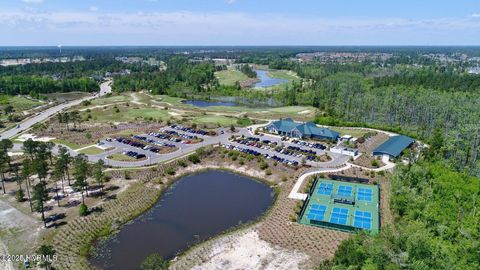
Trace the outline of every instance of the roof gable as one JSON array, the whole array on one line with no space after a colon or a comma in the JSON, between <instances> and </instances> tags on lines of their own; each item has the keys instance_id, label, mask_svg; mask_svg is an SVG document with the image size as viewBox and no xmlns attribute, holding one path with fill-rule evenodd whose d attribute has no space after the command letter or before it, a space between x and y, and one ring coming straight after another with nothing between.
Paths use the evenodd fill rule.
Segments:
<instances>
[{"instance_id":1,"label":"roof gable","mask_svg":"<svg viewBox=\"0 0 480 270\"><path fill-rule=\"evenodd\" d=\"M334 131L327 128L319 127L313 122L302 123L293 121L291 118L285 118L271 123L271 126L275 127L275 129L279 131L288 133L294 131L292 130L297 130L304 135L310 136L314 135L316 136L320 136L328 138L335 139L339 137L340 133Z\"/></svg>"},{"instance_id":2,"label":"roof gable","mask_svg":"<svg viewBox=\"0 0 480 270\"><path fill-rule=\"evenodd\" d=\"M399 136L395 136L391 137L385 142L376 148L373 152L379 154L379 153L383 154L387 154L395 157L399 156L402 151L411 145L414 141L413 139L407 136L401 135L397 135Z\"/></svg>"}]
</instances>

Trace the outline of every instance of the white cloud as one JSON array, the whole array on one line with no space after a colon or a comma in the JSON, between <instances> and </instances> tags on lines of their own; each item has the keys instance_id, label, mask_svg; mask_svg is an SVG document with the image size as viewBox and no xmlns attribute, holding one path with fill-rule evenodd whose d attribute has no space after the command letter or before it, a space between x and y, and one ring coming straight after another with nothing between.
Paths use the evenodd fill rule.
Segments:
<instances>
[{"instance_id":1,"label":"white cloud","mask_svg":"<svg viewBox=\"0 0 480 270\"><path fill-rule=\"evenodd\" d=\"M452 33L469 32L465 36L473 43L480 44L480 35L471 35L480 29L480 21L471 17L466 18L417 20L400 18L345 18L331 19L308 17L292 17L276 14L266 14L252 15L234 12L213 12L207 13L182 11L176 12L137 12L123 13L93 12L54 12L0 11L0 44L17 43L24 39L34 43L42 37L58 37L55 43L96 42L104 42L108 44L188 44L216 44L237 45L260 44L332 44L336 43L375 44L400 44L403 38L405 44L418 44L418 40L426 44L451 37L454 42ZM96 35L104 38L88 40L76 39L86 33L90 36Z\"/></svg>"},{"instance_id":2,"label":"white cloud","mask_svg":"<svg viewBox=\"0 0 480 270\"><path fill-rule=\"evenodd\" d=\"M28 3L42 3L45 1L43 0L22 0L23 2Z\"/></svg>"},{"instance_id":3,"label":"white cloud","mask_svg":"<svg viewBox=\"0 0 480 270\"><path fill-rule=\"evenodd\" d=\"M237 0L226 0L224 1L228 4L233 4L237 2Z\"/></svg>"},{"instance_id":4,"label":"white cloud","mask_svg":"<svg viewBox=\"0 0 480 270\"><path fill-rule=\"evenodd\" d=\"M97 12L99 10L98 7L94 6L90 6L89 9L89 10L93 12Z\"/></svg>"},{"instance_id":5,"label":"white cloud","mask_svg":"<svg viewBox=\"0 0 480 270\"><path fill-rule=\"evenodd\" d=\"M476 18L480 18L480 13L475 13L471 15L471 17Z\"/></svg>"}]
</instances>

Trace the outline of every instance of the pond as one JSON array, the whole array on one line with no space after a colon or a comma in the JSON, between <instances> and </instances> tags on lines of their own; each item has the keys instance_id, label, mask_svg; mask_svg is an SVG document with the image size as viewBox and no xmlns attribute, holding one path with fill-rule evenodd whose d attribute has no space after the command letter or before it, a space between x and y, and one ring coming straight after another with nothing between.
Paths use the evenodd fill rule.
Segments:
<instances>
[{"instance_id":1,"label":"pond","mask_svg":"<svg viewBox=\"0 0 480 270\"><path fill-rule=\"evenodd\" d=\"M188 104L198 107L202 107L219 106L227 106L231 107L238 106L238 104L233 102L215 101L196 100L186 100L181 103Z\"/></svg>"},{"instance_id":2,"label":"pond","mask_svg":"<svg viewBox=\"0 0 480 270\"><path fill-rule=\"evenodd\" d=\"M255 84L254 87L269 87L281 84L286 83L289 81L287 79L277 78L270 77L268 74L268 71L264 70L255 70L257 74L257 77L260 81Z\"/></svg>"},{"instance_id":3,"label":"pond","mask_svg":"<svg viewBox=\"0 0 480 270\"><path fill-rule=\"evenodd\" d=\"M274 199L274 192L269 186L248 177L221 170L212 170L186 176L181 178L164 193L154 207L131 223L124 226L117 235L97 245L96 249L97 253L90 261L95 267L103 269L138 269L144 258L153 253L158 253L166 259L171 259L194 244L207 239L235 226L258 219L272 204Z\"/></svg>"}]
</instances>

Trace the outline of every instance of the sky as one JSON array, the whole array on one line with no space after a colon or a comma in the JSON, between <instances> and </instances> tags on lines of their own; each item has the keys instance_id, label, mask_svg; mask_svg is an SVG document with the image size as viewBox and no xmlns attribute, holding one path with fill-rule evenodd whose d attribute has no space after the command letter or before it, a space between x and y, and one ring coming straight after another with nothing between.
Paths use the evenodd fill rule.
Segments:
<instances>
[{"instance_id":1,"label":"sky","mask_svg":"<svg viewBox=\"0 0 480 270\"><path fill-rule=\"evenodd\" d=\"M80 0L0 0L0 46L87 45L160 45L167 46L186 45L382 45L480 45L480 0L298 0Z\"/></svg>"}]
</instances>

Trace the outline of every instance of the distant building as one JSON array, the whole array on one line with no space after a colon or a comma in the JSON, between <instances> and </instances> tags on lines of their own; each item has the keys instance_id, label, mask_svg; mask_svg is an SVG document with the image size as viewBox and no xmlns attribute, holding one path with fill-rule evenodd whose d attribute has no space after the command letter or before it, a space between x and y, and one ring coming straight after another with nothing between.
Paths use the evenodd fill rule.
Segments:
<instances>
[{"instance_id":1,"label":"distant building","mask_svg":"<svg viewBox=\"0 0 480 270\"><path fill-rule=\"evenodd\" d=\"M395 158L399 156L403 151L404 150L414 143L414 140L408 136L398 135L399 136L395 136L391 137L385 142L373 150L373 155L387 155L391 157L391 158Z\"/></svg>"},{"instance_id":2,"label":"distant building","mask_svg":"<svg viewBox=\"0 0 480 270\"><path fill-rule=\"evenodd\" d=\"M300 122L295 122L290 118L286 118L275 121L265 127L269 132L284 136L292 137L297 138L308 138L324 140L337 140L341 136L338 132L331 130L327 128L322 128L318 127L315 123L311 122L304 123Z\"/></svg>"}]
</instances>

